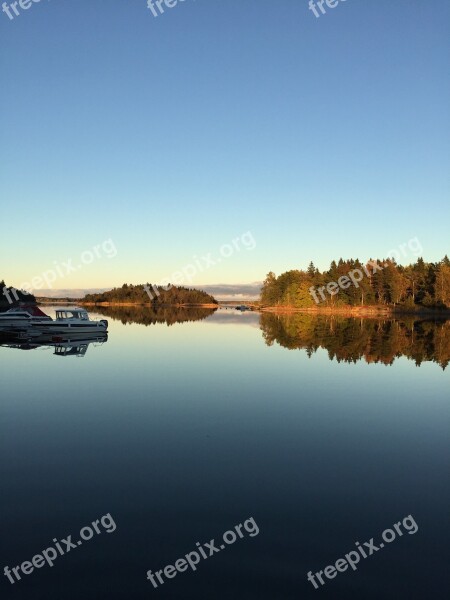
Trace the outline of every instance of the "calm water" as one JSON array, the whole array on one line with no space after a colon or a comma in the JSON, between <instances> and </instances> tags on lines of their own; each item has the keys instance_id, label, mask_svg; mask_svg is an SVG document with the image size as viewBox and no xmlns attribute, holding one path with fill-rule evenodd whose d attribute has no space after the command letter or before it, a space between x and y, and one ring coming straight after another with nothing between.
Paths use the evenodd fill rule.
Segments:
<instances>
[{"instance_id":1,"label":"calm water","mask_svg":"<svg viewBox=\"0 0 450 600\"><path fill-rule=\"evenodd\" d=\"M40 600L110 600L134 598L280 600L304 598L415 599L448 597L450 483L449 479L450 365L450 324L270 316L226 311L150 315L130 310L109 312L110 329L108 342L83 348L84 357L55 355L53 348L20 349L0 348L1 390L1 569L21 564L68 535L77 541L80 529L109 512L118 529L97 536L55 560L54 568L41 567L12 585L4 575L1 579L1 598ZM196 548L196 542L220 541L223 533L253 516L260 534L241 539L198 565L196 573L189 569L155 589L146 577L147 570L158 571ZM373 537L377 546L382 532L411 514L419 528L416 534L406 533L350 570L340 573L317 590L306 578L307 571L318 572Z\"/></svg>"}]
</instances>

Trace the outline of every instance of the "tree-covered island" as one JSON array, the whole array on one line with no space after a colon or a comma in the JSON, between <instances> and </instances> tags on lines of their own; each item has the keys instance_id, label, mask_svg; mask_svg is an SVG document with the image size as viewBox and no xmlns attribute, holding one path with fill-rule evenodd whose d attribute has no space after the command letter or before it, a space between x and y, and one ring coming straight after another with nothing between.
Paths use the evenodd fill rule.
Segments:
<instances>
[{"instance_id":1,"label":"tree-covered island","mask_svg":"<svg viewBox=\"0 0 450 600\"><path fill-rule=\"evenodd\" d=\"M174 286L162 286L147 284L133 285L124 283L121 288L115 288L107 292L86 295L80 302L82 304L113 305L141 305L150 304L154 306L194 306L217 307L218 303L214 297L203 291L190 288Z\"/></svg>"},{"instance_id":2,"label":"tree-covered island","mask_svg":"<svg viewBox=\"0 0 450 600\"><path fill-rule=\"evenodd\" d=\"M439 263L425 262L421 257L413 264L406 266L398 265L394 260L373 260L363 263L356 259L333 261L327 271L320 272L311 261L307 270L291 270L276 276L273 272L269 272L263 284L261 295L261 307L268 309L304 309L333 311L356 310L377 310L390 311L401 310L405 311L450 310L450 260L446 255Z\"/></svg>"}]
</instances>

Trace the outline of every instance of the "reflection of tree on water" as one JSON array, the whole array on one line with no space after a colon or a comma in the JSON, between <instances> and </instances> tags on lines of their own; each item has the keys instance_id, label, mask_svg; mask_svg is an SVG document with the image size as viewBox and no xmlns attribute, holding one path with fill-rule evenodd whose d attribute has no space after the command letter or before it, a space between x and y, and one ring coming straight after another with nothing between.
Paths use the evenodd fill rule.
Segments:
<instances>
[{"instance_id":1,"label":"reflection of tree on water","mask_svg":"<svg viewBox=\"0 0 450 600\"><path fill-rule=\"evenodd\" d=\"M450 361L450 321L432 321L408 319L400 320L351 319L338 316L314 316L302 314L279 315L268 313L262 313L260 323L265 343L270 346L275 342L288 349L305 349L309 357L320 347L327 349L330 359L348 362L356 362L364 358L367 363L380 362L390 366L397 357L406 356L418 365L425 361L437 362L444 370Z\"/></svg>"},{"instance_id":2,"label":"reflection of tree on water","mask_svg":"<svg viewBox=\"0 0 450 600\"><path fill-rule=\"evenodd\" d=\"M155 308L151 305L143 306L104 306L95 308L96 312L122 322L124 324L134 323L146 325L153 325L159 323L164 323L170 325L192 321L196 321L205 319L214 313L216 309L209 309L198 307L188 307L163 306Z\"/></svg>"}]
</instances>

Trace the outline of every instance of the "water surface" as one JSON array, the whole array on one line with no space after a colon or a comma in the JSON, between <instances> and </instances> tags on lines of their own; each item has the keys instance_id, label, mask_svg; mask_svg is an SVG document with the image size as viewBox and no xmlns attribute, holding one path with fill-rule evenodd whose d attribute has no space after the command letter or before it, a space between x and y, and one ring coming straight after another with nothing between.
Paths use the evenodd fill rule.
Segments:
<instances>
[{"instance_id":1,"label":"water surface","mask_svg":"<svg viewBox=\"0 0 450 600\"><path fill-rule=\"evenodd\" d=\"M136 310L106 310L110 324L108 341L87 346L81 356L55 354L55 347L0 348L2 493L0 497L2 531L1 566L15 567L52 545L52 538L62 539L109 512L115 520L117 531L99 535L56 560L53 568L40 568L13 585L3 576L1 597L36 600L182 598L265 600L308 598L420 599L446 597L449 588L448 565L449 504L450 331L449 323L275 316L229 310L149 315ZM308 571L318 572L353 550L355 541L366 542L410 514L420 527L415 535L405 534L374 555L315 590L305 577ZM154 589L145 572L162 569L187 553L252 516L260 534L245 537L214 556Z\"/></svg>"}]
</instances>

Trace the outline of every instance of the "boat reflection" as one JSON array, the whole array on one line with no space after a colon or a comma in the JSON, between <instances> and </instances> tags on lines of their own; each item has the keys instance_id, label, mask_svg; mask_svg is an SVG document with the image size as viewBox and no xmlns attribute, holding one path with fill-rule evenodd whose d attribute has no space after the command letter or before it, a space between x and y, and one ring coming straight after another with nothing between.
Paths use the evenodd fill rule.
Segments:
<instances>
[{"instance_id":1,"label":"boat reflection","mask_svg":"<svg viewBox=\"0 0 450 600\"><path fill-rule=\"evenodd\" d=\"M4 332L0 333L0 347L19 350L54 349L53 355L66 357L71 356L84 357L91 343L96 346L102 345L108 341L108 335L105 333L98 333L94 335L85 334L73 335L51 335L29 329L30 330Z\"/></svg>"}]
</instances>

